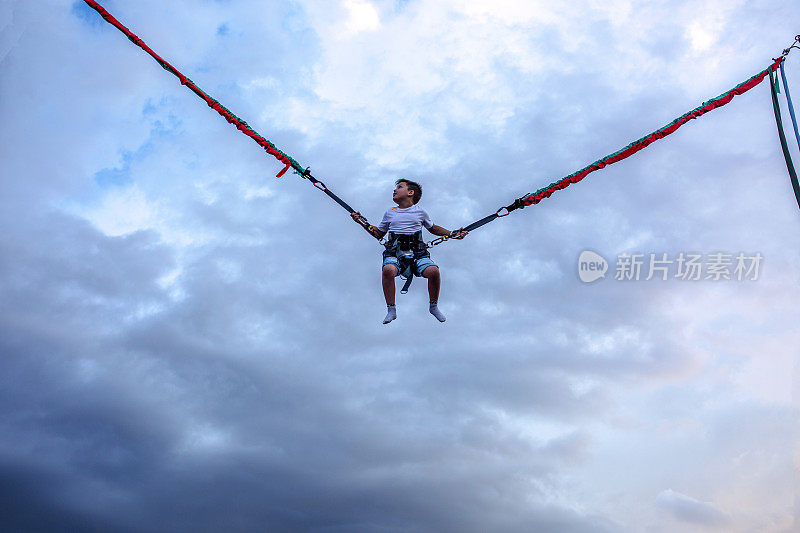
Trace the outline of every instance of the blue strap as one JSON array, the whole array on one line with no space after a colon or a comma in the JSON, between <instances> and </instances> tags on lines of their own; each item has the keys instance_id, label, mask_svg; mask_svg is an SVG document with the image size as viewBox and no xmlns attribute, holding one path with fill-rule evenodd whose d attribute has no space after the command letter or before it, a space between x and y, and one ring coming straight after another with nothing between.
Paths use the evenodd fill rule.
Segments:
<instances>
[{"instance_id":1,"label":"blue strap","mask_svg":"<svg viewBox=\"0 0 800 533\"><path fill-rule=\"evenodd\" d=\"M799 150L800 148L800 133L798 133L798 126L790 95L786 78L783 65L785 61L780 62L780 70L784 88L788 104L788 107L793 125L796 138L798 145Z\"/></svg>"},{"instance_id":2,"label":"blue strap","mask_svg":"<svg viewBox=\"0 0 800 533\"><path fill-rule=\"evenodd\" d=\"M780 109L775 83L777 76L773 76L774 67L770 66L769 70L770 84L773 107L781 146L794 192L799 208L800 206L800 180L799 180L792 162L787 142L785 136L782 123Z\"/></svg>"},{"instance_id":3,"label":"blue strap","mask_svg":"<svg viewBox=\"0 0 800 533\"><path fill-rule=\"evenodd\" d=\"M407 293L412 282L414 277L411 273L407 278L405 283L401 289L401 294L405 294Z\"/></svg>"}]
</instances>

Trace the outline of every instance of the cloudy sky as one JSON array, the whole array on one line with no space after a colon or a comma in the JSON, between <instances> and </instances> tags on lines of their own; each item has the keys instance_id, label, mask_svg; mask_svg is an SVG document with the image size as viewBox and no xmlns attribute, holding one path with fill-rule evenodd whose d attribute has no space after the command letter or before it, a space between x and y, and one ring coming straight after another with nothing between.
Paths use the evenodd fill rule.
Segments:
<instances>
[{"instance_id":1,"label":"cloudy sky","mask_svg":"<svg viewBox=\"0 0 800 533\"><path fill-rule=\"evenodd\" d=\"M782 157L766 82L637 154L545 200L432 250L443 274L442 325L429 315L424 282L398 298L398 319L386 327L380 281L380 247L335 203L295 175L274 178L281 167L79 0L0 1L0 506L0 523L18 530L221 531L649 531L793 531L798 512L798 299L800 295L800 216ZM414 177L424 185L423 207L446 229L463 226L620 148L764 69L800 31L797 0L600 1L436 0L136 0L105 0L105 7L199 86L304 165L374 223L390 205L394 179ZM586 284L578 276L578 256L588 249L608 261L606 277ZM679 254L700 254L701 280L676 278ZM615 280L626 254L643 254L640 279ZM758 273L735 279L735 256L761 257ZM730 279L705 279L719 253L731 258ZM800 50L786 64L790 87L800 101ZM648 277L650 254L669 260L666 280Z\"/></svg>"}]
</instances>

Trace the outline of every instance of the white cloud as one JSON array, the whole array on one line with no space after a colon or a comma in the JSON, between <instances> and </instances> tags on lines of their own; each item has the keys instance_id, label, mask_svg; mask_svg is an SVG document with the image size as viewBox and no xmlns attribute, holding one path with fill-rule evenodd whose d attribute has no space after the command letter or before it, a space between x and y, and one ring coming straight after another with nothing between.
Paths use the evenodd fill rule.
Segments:
<instances>
[{"instance_id":1,"label":"white cloud","mask_svg":"<svg viewBox=\"0 0 800 533\"><path fill-rule=\"evenodd\" d=\"M155 201L149 201L142 190L135 186L130 189L110 192L103 201L96 209L84 213L85 217L98 227L102 231L108 235L117 236L149 229L165 229L161 223L164 214Z\"/></svg>"},{"instance_id":2,"label":"white cloud","mask_svg":"<svg viewBox=\"0 0 800 533\"><path fill-rule=\"evenodd\" d=\"M378 12L373 4L366 0L344 0L344 7L348 10L349 14L346 24L347 30L351 35L369 30L377 30L380 26L380 18Z\"/></svg>"}]
</instances>

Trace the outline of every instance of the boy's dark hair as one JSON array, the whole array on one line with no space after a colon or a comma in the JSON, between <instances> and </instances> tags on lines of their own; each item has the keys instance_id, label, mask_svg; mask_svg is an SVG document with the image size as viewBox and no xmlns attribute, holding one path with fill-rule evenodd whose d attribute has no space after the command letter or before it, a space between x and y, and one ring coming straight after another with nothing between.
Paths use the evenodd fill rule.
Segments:
<instances>
[{"instance_id":1,"label":"boy's dark hair","mask_svg":"<svg viewBox=\"0 0 800 533\"><path fill-rule=\"evenodd\" d=\"M396 181L395 185L402 183L400 182L406 183L407 187L414 192L412 199L413 204L417 204L420 200L422 196L422 189L420 184L416 182L406 179L401 178Z\"/></svg>"}]
</instances>

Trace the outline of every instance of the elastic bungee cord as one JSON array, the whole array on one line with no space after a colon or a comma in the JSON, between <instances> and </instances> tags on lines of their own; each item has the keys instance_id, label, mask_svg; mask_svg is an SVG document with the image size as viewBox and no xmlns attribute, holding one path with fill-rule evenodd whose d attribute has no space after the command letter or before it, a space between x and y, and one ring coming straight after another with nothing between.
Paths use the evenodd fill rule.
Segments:
<instances>
[{"instance_id":1,"label":"elastic bungee cord","mask_svg":"<svg viewBox=\"0 0 800 533\"><path fill-rule=\"evenodd\" d=\"M797 202L800 208L800 185L790 155L783 128L777 96L779 90L778 79L772 75L776 70L780 70L789 109L797 140L800 147L800 135L784 72L785 57L795 48L800 49L800 35L796 35L793 43L765 69L721 95L711 99L660 128L579 170L560 179L536 191L517 198L510 204L500 208L495 212L455 231L472 231L499 218L505 217L515 210L537 204L554 193L580 181L591 173L623 160L672 133L688 122L729 103L734 96L743 94L759 84L769 75L774 110L782 148ZM163 68L177 77L182 85L187 87L230 123L261 146L268 153L285 165L275 177L282 177L290 168L300 177L309 181L351 214L356 213L354 209L330 190L323 182L312 176L309 167L305 167L258 133L243 120L236 116L148 47L139 37L134 34L94 0L83 0L101 15L103 19L126 35L128 39L155 59ZM377 228L369 223L365 217L358 215L353 219L375 238L381 240ZM450 236L443 236L429 242L427 246L434 246L449 240Z\"/></svg>"}]
</instances>

